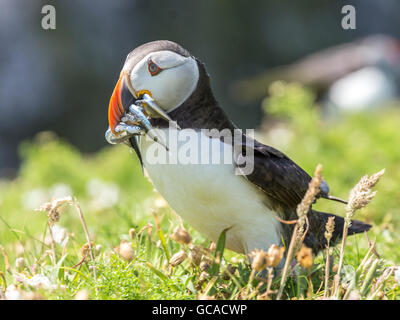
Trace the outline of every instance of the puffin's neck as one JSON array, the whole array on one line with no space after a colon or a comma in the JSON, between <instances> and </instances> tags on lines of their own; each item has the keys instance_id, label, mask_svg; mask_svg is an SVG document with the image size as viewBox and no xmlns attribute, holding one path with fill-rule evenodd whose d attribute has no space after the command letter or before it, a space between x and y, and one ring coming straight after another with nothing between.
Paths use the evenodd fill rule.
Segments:
<instances>
[{"instance_id":1,"label":"puffin's neck","mask_svg":"<svg viewBox=\"0 0 400 320\"><path fill-rule=\"evenodd\" d=\"M209 76L206 71L203 63L196 59L199 69L199 80L196 89L188 99L180 106L168 113L168 114L182 129L186 128L199 129L217 129L219 130L228 129L232 130L236 128L218 104L213 94L211 89ZM152 126L160 128L167 127L168 123L162 119L156 119L152 118Z\"/></svg>"}]
</instances>

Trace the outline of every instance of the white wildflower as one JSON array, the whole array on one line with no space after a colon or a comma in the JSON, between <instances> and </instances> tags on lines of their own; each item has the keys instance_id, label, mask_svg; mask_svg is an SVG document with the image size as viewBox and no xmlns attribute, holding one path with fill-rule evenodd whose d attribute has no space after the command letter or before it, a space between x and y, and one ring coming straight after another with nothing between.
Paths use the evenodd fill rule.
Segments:
<instances>
[{"instance_id":1,"label":"white wildflower","mask_svg":"<svg viewBox=\"0 0 400 320\"><path fill-rule=\"evenodd\" d=\"M8 286L5 292L5 298L8 300L21 300L22 298L21 292L19 291L15 285L12 284Z\"/></svg>"},{"instance_id":2,"label":"white wildflower","mask_svg":"<svg viewBox=\"0 0 400 320\"><path fill-rule=\"evenodd\" d=\"M75 296L75 300L89 300L89 292L85 289L81 289L83 290L78 291Z\"/></svg>"},{"instance_id":3,"label":"white wildflower","mask_svg":"<svg viewBox=\"0 0 400 320\"><path fill-rule=\"evenodd\" d=\"M33 210L37 208L43 203L47 201L49 199L48 194L46 190L42 188L37 188L28 191L22 194L21 198L21 202L23 207L28 210Z\"/></svg>"},{"instance_id":4,"label":"white wildflower","mask_svg":"<svg viewBox=\"0 0 400 320\"><path fill-rule=\"evenodd\" d=\"M67 242L69 237L68 233L66 229L56 224L52 226L51 227L51 228L53 236L55 243L56 243L63 247L66 243Z\"/></svg>"},{"instance_id":5,"label":"white wildflower","mask_svg":"<svg viewBox=\"0 0 400 320\"><path fill-rule=\"evenodd\" d=\"M120 191L119 187L113 183L107 183L98 179L91 179L87 184L86 188L88 193L92 199L92 204L99 210L109 208L113 206L118 203Z\"/></svg>"},{"instance_id":6,"label":"white wildflower","mask_svg":"<svg viewBox=\"0 0 400 320\"><path fill-rule=\"evenodd\" d=\"M49 190L49 194L50 198L61 198L66 197L72 194L73 194L73 192L70 186L66 184L62 183L56 183L58 184L54 184Z\"/></svg>"},{"instance_id":7,"label":"white wildflower","mask_svg":"<svg viewBox=\"0 0 400 320\"><path fill-rule=\"evenodd\" d=\"M276 126L267 131L266 136L267 141L272 141L278 145L281 147L279 148L285 149L287 148L294 137L293 132L287 128L283 126Z\"/></svg>"},{"instance_id":8,"label":"white wildflower","mask_svg":"<svg viewBox=\"0 0 400 320\"><path fill-rule=\"evenodd\" d=\"M161 197L157 197L154 202L155 207L158 209L164 208L168 206L168 204L165 199Z\"/></svg>"},{"instance_id":9,"label":"white wildflower","mask_svg":"<svg viewBox=\"0 0 400 320\"><path fill-rule=\"evenodd\" d=\"M15 266L18 271L22 271L26 266L25 261L23 257L18 257L15 262Z\"/></svg>"},{"instance_id":10,"label":"white wildflower","mask_svg":"<svg viewBox=\"0 0 400 320\"><path fill-rule=\"evenodd\" d=\"M32 286L36 288L41 288L48 289L52 288L51 282L50 282L49 278L45 276L40 274L36 274L31 278L26 279L24 282L28 285Z\"/></svg>"}]
</instances>

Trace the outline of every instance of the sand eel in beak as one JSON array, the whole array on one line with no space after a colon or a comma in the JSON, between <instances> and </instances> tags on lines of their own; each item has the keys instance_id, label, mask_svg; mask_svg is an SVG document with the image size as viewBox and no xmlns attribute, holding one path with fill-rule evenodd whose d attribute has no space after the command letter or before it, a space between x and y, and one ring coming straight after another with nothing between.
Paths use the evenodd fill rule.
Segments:
<instances>
[{"instance_id":1,"label":"sand eel in beak","mask_svg":"<svg viewBox=\"0 0 400 320\"><path fill-rule=\"evenodd\" d=\"M179 45L170 41L155 41L139 46L128 55L110 101L108 142L117 142L120 135L127 138L122 140L135 150L153 185L179 215L189 224L211 240L216 241L223 230L230 227L226 235L226 248L246 255L256 248L266 250L273 244L289 243L293 226L284 225L279 220L296 220L296 208L306 193L311 177L283 153L259 142L242 133L239 140L228 141L215 134L222 132L236 134L238 129L229 119L214 97L204 64ZM324 228L329 217L334 214L319 212L311 209L308 215L310 226L304 242L316 252L325 248ZM152 127L158 132L153 138L162 137L169 150L164 162L151 159L156 143L153 139L145 139L142 132L150 132ZM335 229L331 242L339 240L342 235L344 219L335 215ZM353 221L348 234L359 233L369 229L371 225L358 221ZM251 164L252 170L242 174L236 174L244 154L249 154L246 164ZM329 186L323 181L318 198L337 200L329 195ZM193 151L194 157L189 159L202 161L188 161L187 150ZM224 161L217 157L215 151L223 151Z\"/></svg>"},{"instance_id":2,"label":"sand eel in beak","mask_svg":"<svg viewBox=\"0 0 400 320\"><path fill-rule=\"evenodd\" d=\"M122 72L110 100L108 116L110 126L105 135L107 141L112 144L124 142L130 138L144 133L148 135L152 140L161 144L168 150L163 141L155 132L150 123L148 113L145 109L147 108L160 116L164 119L172 122L172 120L156 103L149 94L145 93L141 95L141 99L137 99L138 93L130 86L130 81L127 77L126 72ZM123 105L122 98L122 94L127 87L129 91L135 99L127 108Z\"/></svg>"}]
</instances>

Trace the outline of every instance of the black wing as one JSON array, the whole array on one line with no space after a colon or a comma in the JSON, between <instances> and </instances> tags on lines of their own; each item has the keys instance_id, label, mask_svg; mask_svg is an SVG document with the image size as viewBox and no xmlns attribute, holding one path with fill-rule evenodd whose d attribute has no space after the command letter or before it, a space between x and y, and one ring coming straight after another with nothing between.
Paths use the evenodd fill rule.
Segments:
<instances>
[{"instance_id":1,"label":"black wing","mask_svg":"<svg viewBox=\"0 0 400 320\"><path fill-rule=\"evenodd\" d=\"M285 213L285 218L289 218L287 215L295 212L297 206L303 198L308 188L311 177L301 168L283 153L271 147L258 142L255 140L249 140L254 141L254 145L242 143L242 151L247 153L249 148L253 148L254 156L253 160L250 158L246 161L252 161L254 168L253 172L244 177L258 187L269 197L270 204L281 207ZM329 191L328 185L323 182L319 196L326 197ZM241 163L242 159L236 163Z\"/></svg>"},{"instance_id":2,"label":"black wing","mask_svg":"<svg viewBox=\"0 0 400 320\"><path fill-rule=\"evenodd\" d=\"M302 169L285 155L281 152L269 146L264 145L254 140L249 140L255 143L241 143L242 152L248 152L250 147L254 153L254 157L244 157L249 161L253 160L254 169L250 174L243 176L258 187L266 194L267 202L284 220L290 220L297 219L296 208L303 198L308 188L311 177ZM311 209L308 215L309 221L309 231L306 235L305 244L309 247L313 249L315 253L325 248L326 241L323 230L327 219L334 214L319 212ZM339 239L342 235L344 219L335 215L335 231L334 236L335 240ZM285 244L289 244L292 233L293 225L282 224L282 236ZM326 182L322 181L320 188L320 192L317 196L337 201L339 199L328 196L329 188ZM359 233L368 230L371 226L362 222L353 220L355 226L351 233ZM244 159L238 159L244 156L239 154L236 164L239 170Z\"/></svg>"}]
</instances>

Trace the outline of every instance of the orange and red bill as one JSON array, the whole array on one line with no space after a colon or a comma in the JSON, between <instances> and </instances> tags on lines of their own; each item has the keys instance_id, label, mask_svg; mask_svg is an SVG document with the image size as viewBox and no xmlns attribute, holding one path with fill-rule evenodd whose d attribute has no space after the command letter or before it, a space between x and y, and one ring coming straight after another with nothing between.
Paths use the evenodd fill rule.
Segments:
<instances>
[{"instance_id":1,"label":"orange and red bill","mask_svg":"<svg viewBox=\"0 0 400 320\"><path fill-rule=\"evenodd\" d=\"M118 134L115 130L117 125L120 123L126 111L123 102L127 102L127 100L123 101L123 95L126 100L126 95L129 91L130 98L136 100L139 95L144 103L145 107L149 108L149 112L156 116L161 117L168 121L173 121L164 110L155 102L151 96L151 92L147 90L141 90L138 92L134 89L130 83L129 78L123 70L115 87L109 102L108 117L109 125L111 130L113 134Z\"/></svg>"},{"instance_id":2,"label":"orange and red bill","mask_svg":"<svg viewBox=\"0 0 400 320\"><path fill-rule=\"evenodd\" d=\"M124 81L124 77L121 75L115 87L109 102L108 117L109 125L112 132L116 134L115 129L118 124L121 120L125 112L124 108L122 104L122 96L121 92L122 88L122 82Z\"/></svg>"},{"instance_id":3,"label":"orange and red bill","mask_svg":"<svg viewBox=\"0 0 400 320\"><path fill-rule=\"evenodd\" d=\"M116 133L115 129L118 124L121 120L127 110L126 107L136 100L137 96L137 93L130 83L128 75L124 69L120 75L119 79L115 87L109 102L108 117L110 127L111 131L115 134ZM124 107L124 101L127 104ZM129 98L126 97L129 96Z\"/></svg>"}]
</instances>

